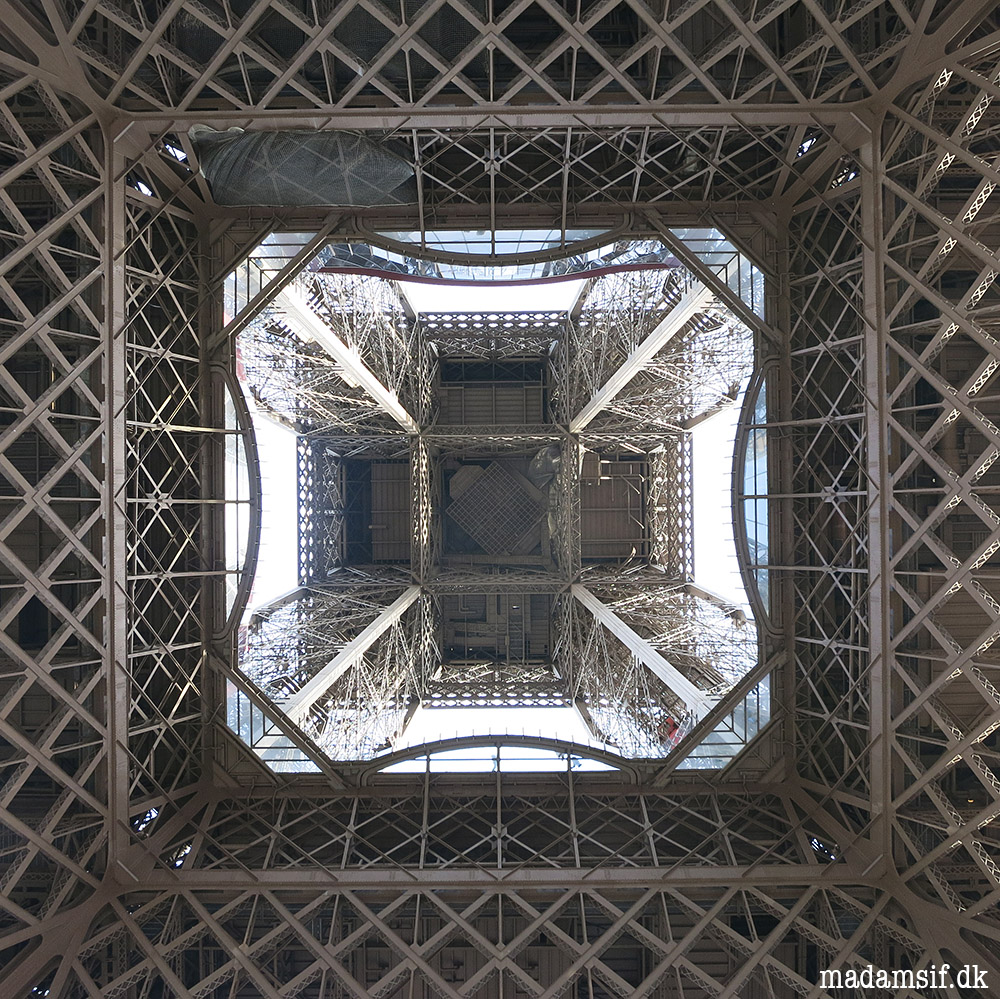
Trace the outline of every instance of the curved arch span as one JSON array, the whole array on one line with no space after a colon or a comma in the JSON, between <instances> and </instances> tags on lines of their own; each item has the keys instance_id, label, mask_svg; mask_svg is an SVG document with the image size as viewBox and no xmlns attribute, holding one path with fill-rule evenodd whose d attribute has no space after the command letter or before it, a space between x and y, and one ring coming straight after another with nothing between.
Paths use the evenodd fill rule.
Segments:
<instances>
[{"instance_id":1,"label":"curved arch span","mask_svg":"<svg viewBox=\"0 0 1000 999\"><path fill-rule=\"evenodd\" d=\"M238 624L249 600L256 571L261 539L261 508L263 491L257 442L250 411L238 379L231 368L216 367L215 369L232 404L236 422L236 428L243 442L249 488L248 507L249 518L245 555L242 566L233 566L239 575L235 598L218 633L218 637L231 634Z\"/></svg>"},{"instance_id":2,"label":"curved arch span","mask_svg":"<svg viewBox=\"0 0 1000 999\"><path fill-rule=\"evenodd\" d=\"M518 735L514 736L482 735L472 735L440 740L409 747L390 753L373 760L361 770L360 781L363 785L392 765L456 750L472 748L503 747L535 748L547 750L561 756L573 756L593 760L614 768L630 783L637 783L638 773L628 760L613 753L571 742L538 736Z\"/></svg>"}]
</instances>

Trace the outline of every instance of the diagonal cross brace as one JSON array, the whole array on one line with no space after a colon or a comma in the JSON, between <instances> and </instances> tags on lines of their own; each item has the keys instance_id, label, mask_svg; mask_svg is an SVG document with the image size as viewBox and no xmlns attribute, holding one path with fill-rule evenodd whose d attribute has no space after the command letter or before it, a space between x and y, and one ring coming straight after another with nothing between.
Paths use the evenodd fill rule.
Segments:
<instances>
[{"instance_id":1,"label":"diagonal cross brace","mask_svg":"<svg viewBox=\"0 0 1000 999\"><path fill-rule=\"evenodd\" d=\"M386 387L364 362L356 349L348 345L324 322L316 314L302 295L286 287L274 297L274 306L284 315L286 322L300 334L318 343L343 369L347 379L361 386L376 402L379 406L409 433L414 434L419 432L419 425L399 401L395 392Z\"/></svg>"},{"instance_id":2,"label":"diagonal cross brace","mask_svg":"<svg viewBox=\"0 0 1000 999\"><path fill-rule=\"evenodd\" d=\"M694 279L668 314L631 352L623 363L594 394L579 413L569 422L570 433L580 433L652 359L686 324L709 305L715 297L714 293L699 280Z\"/></svg>"},{"instance_id":3,"label":"diagonal cross brace","mask_svg":"<svg viewBox=\"0 0 1000 999\"><path fill-rule=\"evenodd\" d=\"M302 722L313 705L392 625L396 623L420 595L420 586L409 586L405 592L385 609L353 639L347 643L329 662L294 695L280 704L284 714L297 724Z\"/></svg>"},{"instance_id":4,"label":"diagonal cross brace","mask_svg":"<svg viewBox=\"0 0 1000 999\"><path fill-rule=\"evenodd\" d=\"M573 584L571 591L573 596L638 659L682 700L692 712L696 720L701 720L714 706L717 699L693 684L644 639L582 584Z\"/></svg>"},{"instance_id":5,"label":"diagonal cross brace","mask_svg":"<svg viewBox=\"0 0 1000 999\"><path fill-rule=\"evenodd\" d=\"M290 698L275 703L289 720L300 726L312 707L334 683L356 664L363 654L393 625L398 622L405 612L417 599L421 592L419 586L411 586L390 605L381 611L378 616L353 639L344 645L341 649L324 667ZM283 736L274 733L264 735L255 742L254 749L258 752L272 748Z\"/></svg>"}]
</instances>

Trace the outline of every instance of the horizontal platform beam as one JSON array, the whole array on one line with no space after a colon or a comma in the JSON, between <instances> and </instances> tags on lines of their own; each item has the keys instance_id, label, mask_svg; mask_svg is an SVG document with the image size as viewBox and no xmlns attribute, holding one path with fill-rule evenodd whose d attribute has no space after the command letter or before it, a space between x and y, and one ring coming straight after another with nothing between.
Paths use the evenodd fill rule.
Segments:
<instances>
[{"instance_id":1,"label":"horizontal platform beam","mask_svg":"<svg viewBox=\"0 0 1000 999\"><path fill-rule=\"evenodd\" d=\"M856 885L872 882L848 863L730 866L717 867L673 864L661 867L643 866L593 868L562 867L493 869L483 867L462 870L373 867L351 870L320 869L184 871L157 873L143 879L143 886L150 889L211 888L239 890L260 887L293 889L310 887L384 889L452 888L485 891L513 891L578 888L582 890L608 884L620 889L628 887L677 886L716 888L727 886L806 886L817 883Z\"/></svg>"},{"instance_id":2,"label":"horizontal platform beam","mask_svg":"<svg viewBox=\"0 0 1000 999\"><path fill-rule=\"evenodd\" d=\"M574 102L558 105L540 102L532 105L486 104L468 108L427 104L407 107L305 108L238 110L201 109L195 110L136 111L128 114L127 123L141 123L157 131L167 126L185 129L196 122L222 131L235 125L263 130L288 128L345 129L382 131L415 129L540 128L567 127L589 129L700 127L736 126L745 127L828 124L871 117L871 108L866 102L850 102L834 105L821 101L790 104L719 102L666 105L660 102L602 105Z\"/></svg>"}]
</instances>

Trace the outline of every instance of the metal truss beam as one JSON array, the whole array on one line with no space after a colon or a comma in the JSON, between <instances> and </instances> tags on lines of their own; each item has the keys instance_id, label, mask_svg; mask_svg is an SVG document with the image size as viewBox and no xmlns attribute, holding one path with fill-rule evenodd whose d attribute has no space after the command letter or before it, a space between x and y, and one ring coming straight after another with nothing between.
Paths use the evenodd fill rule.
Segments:
<instances>
[{"instance_id":1,"label":"metal truss beam","mask_svg":"<svg viewBox=\"0 0 1000 999\"><path fill-rule=\"evenodd\" d=\"M279 705L287 716L298 724L306 717L310 709L337 680L347 672L374 643L400 619L406 611L420 596L420 586L410 586L356 637L345 644L333 659L292 696Z\"/></svg>"},{"instance_id":2,"label":"metal truss beam","mask_svg":"<svg viewBox=\"0 0 1000 999\"><path fill-rule=\"evenodd\" d=\"M0 209L6 217L0 273L0 546L0 726L9 744L0 791L3 980L14 998L155 995L447 995L819 996L810 967L925 967L946 957L995 966L1000 888L997 650L998 465L997 220L1000 214L995 3L880 0L842 6L779 0L748 11L728 0L667 5L614 0L570 13L560 0L511 0L486 21L478 1L428 0L400 19L385 5L346 0L321 11L282 2L57 3L5 3L0 88ZM213 252L231 262L250 216L261 238L276 224L333 225L301 208L219 209L184 134L194 121L218 127L352 129L405 145L417 177L415 204L346 211L337 235L458 227L600 229L645 239L678 208L689 226L725 229L718 206L750 206L743 229L764 219L788 257L772 269L766 320L746 308L725 276L668 231L662 237L703 285L757 331L783 421L768 430L784 483L772 503L772 601L761 664L739 691L786 655L787 669L772 672L772 712L783 724L719 773L673 771L678 755L598 775L503 773L482 778L379 772L377 760L288 776L215 728L232 674L209 659L236 643L228 617L220 440L234 440L209 370L228 360ZM398 352L356 351L345 333L335 363L364 390L343 391L344 414L364 403L373 419L344 418L387 457L449 445L448 434L432 432L412 384L392 379ZM447 570L408 615L375 643L339 680L343 703L370 705L379 682L394 725L411 704L391 683L428 671L435 595L484 592L479 574ZM557 574L514 573L488 591L557 593L573 639L558 656L572 694L582 650L602 652L607 682L622 668L662 693L650 643L579 605L579 565L568 556ZM410 580L400 571L353 616L365 622ZM50 623L40 649L17 634L38 604ZM648 451L656 435L626 429L604 442ZM607 369L595 367L572 408L607 388ZM328 753L329 746L293 735L289 756ZM421 478L424 563L434 502ZM724 713L718 704L695 727L692 743ZM576 514L559 528L573 549ZM309 669L333 667L324 651ZM264 693L249 701L266 718Z\"/></svg>"},{"instance_id":3,"label":"metal truss beam","mask_svg":"<svg viewBox=\"0 0 1000 999\"><path fill-rule=\"evenodd\" d=\"M364 389L388 415L409 433L415 434L419 432L419 425L401 404L395 392L388 389L368 367L356 351L347 344L317 316L308 303L298 292L286 286L274 297L274 305L299 334L321 345L337 363L341 365L348 380L352 379Z\"/></svg>"},{"instance_id":4,"label":"metal truss beam","mask_svg":"<svg viewBox=\"0 0 1000 999\"><path fill-rule=\"evenodd\" d=\"M329 217L312 237L270 280L261 290L257 292L217 335L208 343L209 351L216 349L224 340L235 336L263 310L283 289L297 277L304 265L308 263L328 240L330 234L342 218L342 213L336 212Z\"/></svg>"},{"instance_id":5,"label":"metal truss beam","mask_svg":"<svg viewBox=\"0 0 1000 999\"><path fill-rule=\"evenodd\" d=\"M890 548L889 497L883 486L889 480L887 434L887 399L884 285L880 278L882 265L880 235L883 230L881 194L881 151L869 140L860 151L864 169L862 181L861 204L864 239L864 316L868 501L867 533L869 538L868 579L869 676L870 706L869 738L872 746L872 812L879 817L879 846L886 857L891 849L892 755L889 748L889 734L891 730L891 695L893 664L890 639L891 629L891 594L888 565Z\"/></svg>"},{"instance_id":6,"label":"metal truss beam","mask_svg":"<svg viewBox=\"0 0 1000 999\"><path fill-rule=\"evenodd\" d=\"M698 720L703 717L715 706L716 699L699 689L616 614L581 584L572 584L571 594L638 659L665 684L682 699Z\"/></svg>"},{"instance_id":7,"label":"metal truss beam","mask_svg":"<svg viewBox=\"0 0 1000 999\"><path fill-rule=\"evenodd\" d=\"M706 105L690 104L634 106L623 105L600 108L580 104L520 106L513 110L509 105L489 104L468 111L460 108L417 107L400 110L384 108L332 108L321 111L299 108L271 109L248 116L247 112L210 110L190 111L136 112L131 120L158 131L174 128L185 130L193 124L206 124L211 128L250 127L273 130L286 127L337 128L395 132L416 128L454 128L466 130L477 128L515 129L539 127L562 127L568 119L586 129L636 127L673 128L732 125L758 127L819 124L828 125L852 121L859 111L868 111L866 102L848 102L835 106L817 101L798 104L753 104L720 102Z\"/></svg>"},{"instance_id":8,"label":"metal truss beam","mask_svg":"<svg viewBox=\"0 0 1000 999\"><path fill-rule=\"evenodd\" d=\"M690 278L683 290L679 299L667 315L642 341L569 422L570 433L580 433L603 410L634 377L646 367L656 354L714 299L714 293L699 280Z\"/></svg>"},{"instance_id":9,"label":"metal truss beam","mask_svg":"<svg viewBox=\"0 0 1000 999\"><path fill-rule=\"evenodd\" d=\"M763 865L749 867L724 865L712 867L676 866L672 868L635 867L619 870L564 867L542 871L535 870L493 871L488 870L424 871L417 877L422 888L439 890L458 889L489 890L501 883L508 888L528 886L539 889L585 889L589 886L636 886L717 888L741 884L763 888L792 885L799 886L819 876L829 885L876 884L878 879L859 877L859 872L844 864L833 870L823 864ZM254 881L261 887L288 889L322 884L334 888L396 889L415 885L413 874L406 870L355 870L331 872L292 869L280 871L254 871ZM160 890L181 887L188 889L221 890L243 887L247 878L239 872L181 871L174 874L156 874L143 879L146 886Z\"/></svg>"}]
</instances>

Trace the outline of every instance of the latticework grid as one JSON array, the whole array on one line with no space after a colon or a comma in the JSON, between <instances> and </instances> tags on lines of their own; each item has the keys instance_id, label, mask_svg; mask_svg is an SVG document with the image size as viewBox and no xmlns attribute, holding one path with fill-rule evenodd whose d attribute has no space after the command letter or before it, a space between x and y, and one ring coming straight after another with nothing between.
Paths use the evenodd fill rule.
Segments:
<instances>
[{"instance_id":1,"label":"latticework grid","mask_svg":"<svg viewBox=\"0 0 1000 999\"><path fill-rule=\"evenodd\" d=\"M4 3L0 52L3 242L0 266L2 643L2 986L11 997L244 996L525 995L820 996L818 969L976 964L999 977L996 635L996 388L997 10L990 4L920 2L605 4L428 2L398 10L367 0L331 5L68 3ZM339 209L310 220L320 229L587 227L643 233L706 221L768 245L769 311L753 325L775 364L772 439L780 494L773 540L775 681L791 714L769 753L753 748L735 770L690 786L663 764L588 778L576 772L447 782L326 766L302 784L268 772L211 715L232 675L217 612L219 484L207 456L227 427L206 383L228 320L214 302L236 258L274 227L298 221L282 209L219 214L192 162L188 126L359 128L412 149L417 205L349 219ZM45 617L48 636L39 647L19 625ZM931 987L908 994L942 998L956 991Z\"/></svg>"},{"instance_id":2,"label":"latticework grid","mask_svg":"<svg viewBox=\"0 0 1000 999\"><path fill-rule=\"evenodd\" d=\"M469 534L486 553L495 555L510 554L531 530L536 527L542 514L540 504L529 495L522 484L499 462L492 462L481 471L461 494L446 507L446 514Z\"/></svg>"}]
</instances>

